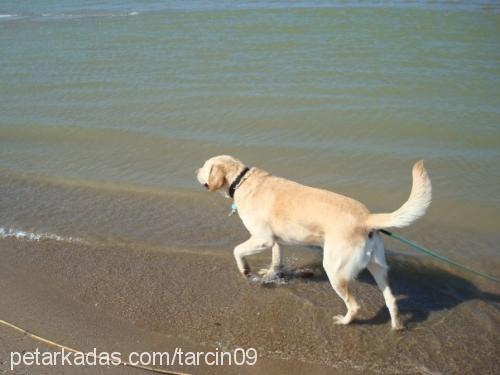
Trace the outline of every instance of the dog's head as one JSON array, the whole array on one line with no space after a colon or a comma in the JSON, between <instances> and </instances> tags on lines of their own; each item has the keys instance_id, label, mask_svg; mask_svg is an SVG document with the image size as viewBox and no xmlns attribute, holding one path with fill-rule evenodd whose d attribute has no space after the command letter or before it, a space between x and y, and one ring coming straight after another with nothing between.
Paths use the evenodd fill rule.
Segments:
<instances>
[{"instance_id":1,"label":"dog's head","mask_svg":"<svg viewBox=\"0 0 500 375\"><path fill-rule=\"evenodd\" d=\"M196 173L199 183L204 186L207 190L212 192L223 189L223 191L227 193L229 186L244 167L244 165L240 160L228 155L221 155L210 158L206 161L202 167L198 169Z\"/></svg>"}]
</instances>

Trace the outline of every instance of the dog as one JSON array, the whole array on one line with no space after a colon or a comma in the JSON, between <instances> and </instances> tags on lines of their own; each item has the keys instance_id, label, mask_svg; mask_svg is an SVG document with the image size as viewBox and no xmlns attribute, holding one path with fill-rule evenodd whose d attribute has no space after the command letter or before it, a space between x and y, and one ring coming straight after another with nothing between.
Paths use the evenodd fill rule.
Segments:
<instances>
[{"instance_id":1,"label":"dog","mask_svg":"<svg viewBox=\"0 0 500 375\"><path fill-rule=\"evenodd\" d=\"M352 322L360 308L354 297L349 291L349 285L363 269L367 268L374 278L378 287L381 291L390 314L392 328L396 330L404 328L400 318L395 298L388 283L387 272L388 272L383 241L379 233L380 229L407 226L423 216L431 201L431 183L422 160L415 163L412 170L413 181L409 199L398 209L391 213L372 213L361 203L351 198L325 190L307 186L282 178L274 176L262 169L253 167L248 169L240 160L228 155L221 155L210 158L196 172L197 180L210 192L219 191L229 198L233 198L238 213L244 225L251 235L249 239L234 248L234 255L238 269L243 276L250 276L250 268L245 258L270 248L272 249L272 260L266 276L276 274L282 267L283 254L280 244L323 247L323 266L333 288L346 304L347 314L335 316L334 320L336 324L346 325Z\"/></svg>"}]
</instances>

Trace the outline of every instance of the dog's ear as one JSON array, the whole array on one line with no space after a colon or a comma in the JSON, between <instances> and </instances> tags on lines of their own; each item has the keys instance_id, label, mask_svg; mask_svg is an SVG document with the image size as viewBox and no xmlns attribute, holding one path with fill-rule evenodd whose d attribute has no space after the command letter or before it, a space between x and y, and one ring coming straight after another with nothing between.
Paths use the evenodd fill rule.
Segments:
<instances>
[{"instance_id":1,"label":"dog's ear","mask_svg":"<svg viewBox=\"0 0 500 375\"><path fill-rule=\"evenodd\" d=\"M208 190L213 192L219 189L223 186L225 178L225 174L221 165L217 164L213 165L210 171L208 181Z\"/></svg>"}]
</instances>

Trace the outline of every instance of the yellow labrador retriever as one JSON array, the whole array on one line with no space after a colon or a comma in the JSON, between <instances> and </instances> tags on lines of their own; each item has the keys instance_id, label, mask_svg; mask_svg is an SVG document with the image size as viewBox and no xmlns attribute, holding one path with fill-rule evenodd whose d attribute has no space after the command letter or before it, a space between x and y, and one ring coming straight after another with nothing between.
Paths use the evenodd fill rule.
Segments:
<instances>
[{"instance_id":1,"label":"yellow labrador retriever","mask_svg":"<svg viewBox=\"0 0 500 375\"><path fill-rule=\"evenodd\" d=\"M267 275L275 273L282 267L282 251L279 244L305 245L320 246L324 248L323 265L333 288L346 304L347 314L334 317L337 324L349 324L355 317L360 307L349 291L348 285L362 269L367 268L373 276L383 295L391 317L392 329L399 329L403 327L399 317L395 299L388 284L387 271L383 241L377 230L383 228L408 226L424 214L431 201L431 183L422 161L417 162L413 168L413 182L409 199L397 210L391 213L371 214L364 205L353 199L328 191L310 187L282 178L274 176L259 168L248 168L239 160L226 154L208 159L197 172L197 179L209 191L220 191L228 197L233 198L240 218L251 235L249 239L234 248L234 255L239 271L247 277L251 271L244 257L272 248L272 262Z\"/></svg>"}]
</instances>

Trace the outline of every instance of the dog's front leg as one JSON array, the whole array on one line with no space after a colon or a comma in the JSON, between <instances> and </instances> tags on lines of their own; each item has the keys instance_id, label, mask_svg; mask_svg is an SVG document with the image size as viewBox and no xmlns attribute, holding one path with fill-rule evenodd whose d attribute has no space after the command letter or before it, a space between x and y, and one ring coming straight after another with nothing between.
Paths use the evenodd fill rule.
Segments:
<instances>
[{"instance_id":1,"label":"dog's front leg","mask_svg":"<svg viewBox=\"0 0 500 375\"><path fill-rule=\"evenodd\" d=\"M250 274L250 268L244 257L254 254L258 253L267 249L274 245L274 241L268 238L252 237L251 238L239 245L234 248L234 256L239 270L242 275L247 276Z\"/></svg>"},{"instance_id":2,"label":"dog's front leg","mask_svg":"<svg viewBox=\"0 0 500 375\"><path fill-rule=\"evenodd\" d=\"M273 279L277 277L283 277L280 273L282 267L283 251L281 247L280 247L278 243L274 243L272 250L272 259L271 264L268 269L261 269L259 272L260 276L264 277L264 279L269 279L269 280Z\"/></svg>"},{"instance_id":3,"label":"dog's front leg","mask_svg":"<svg viewBox=\"0 0 500 375\"><path fill-rule=\"evenodd\" d=\"M282 268L283 252L282 248L280 247L278 243L275 243L272 248L272 260L270 268L270 271L276 272L280 270Z\"/></svg>"}]
</instances>

